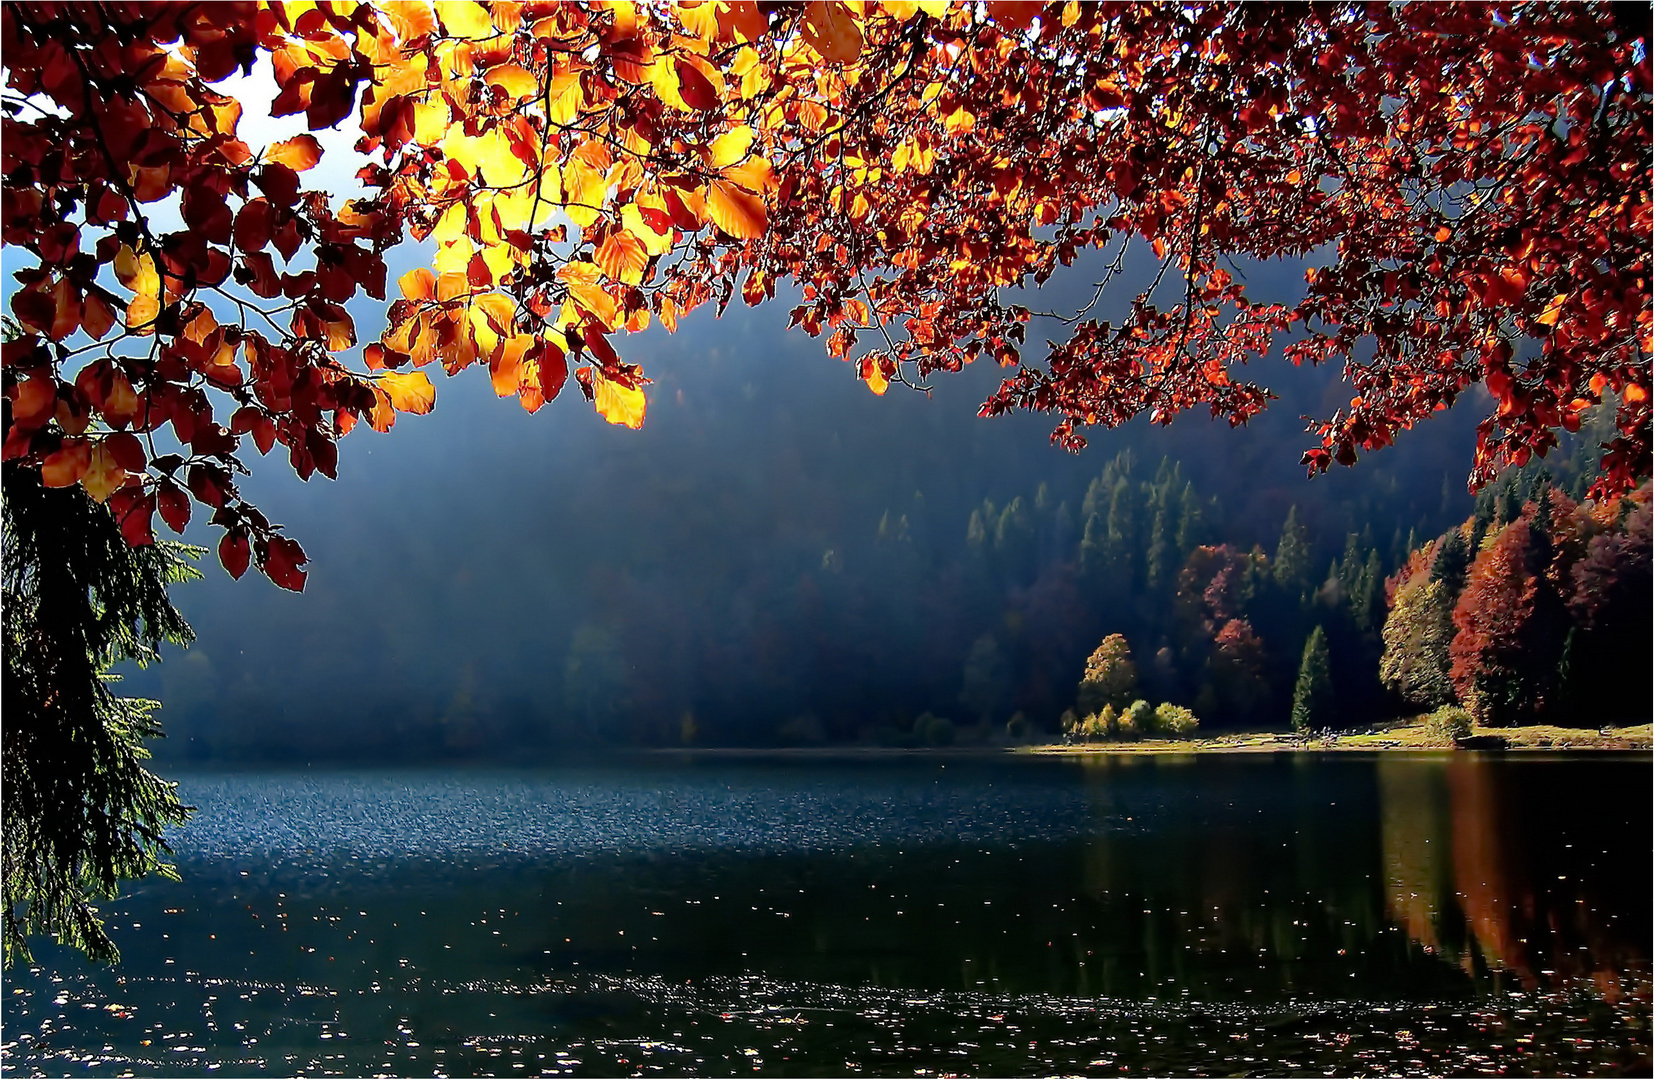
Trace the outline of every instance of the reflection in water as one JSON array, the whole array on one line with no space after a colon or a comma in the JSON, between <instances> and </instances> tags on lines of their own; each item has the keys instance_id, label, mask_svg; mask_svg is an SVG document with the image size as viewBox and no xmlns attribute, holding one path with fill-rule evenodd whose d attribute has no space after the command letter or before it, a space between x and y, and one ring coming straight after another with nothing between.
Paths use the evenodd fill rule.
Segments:
<instances>
[{"instance_id":1,"label":"reflection in water","mask_svg":"<svg viewBox=\"0 0 1655 1080\"><path fill-rule=\"evenodd\" d=\"M1542 762L1523 770L1481 755L1457 754L1446 760L1382 759L1377 763L1388 915L1426 950L1452 956L1474 979L1490 979L1497 987L1511 981L1526 990L1589 986L1611 1004L1627 993L1647 1003L1651 987L1647 938L1604 901L1599 864L1611 853L1590 830L1564 831L1558 803L1569 803L1578 816L1581 806L1613 801L1614 792L1587 792L1569 784L1571 774ZM1624 829L1629 824L1611 812L1595 821L1599 829Z\"/></svg>"},{"instance_id":2,"label":"reflection in water","mask_svg":"<svg viewBox=\"0 0 1655 1080\"><path fill-rule=\"evenodd\" d=\"M183 882L146 881L107 908L125 953L119 969L91 968L49 946L7 986L0 1064L8 1073L273 1074L723 1074L1368 1074L1649 1074L1650 776L1647 759L1292 754L1187 758L1100 754L1075 761L921 758L879 763L678 761L556 773L198 776L184 790L202 814L176 841Z\"/></svg>"}]
</instances>

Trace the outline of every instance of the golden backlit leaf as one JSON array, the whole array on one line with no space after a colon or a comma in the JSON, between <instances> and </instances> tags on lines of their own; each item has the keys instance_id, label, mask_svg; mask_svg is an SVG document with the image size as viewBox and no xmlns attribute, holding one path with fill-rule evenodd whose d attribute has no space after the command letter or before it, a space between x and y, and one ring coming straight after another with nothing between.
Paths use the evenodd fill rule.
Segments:
<instances>
[{"instance_id":1,"label":"golden backlit leaf","mask_svg":"<svg viewBox=\"0 0 1655 1080\"><path fill-rule=\"evenodd\" d=\"M431 299L435 296L436 286L436 279L431 270L424 267L417 267L400 276L398 283L400 291L406 299L417 302Z\"/></svg>"},{"instance_id":2,"label":"golden backlit leaf","mask_svg":"<svg viewBox=\"0 0 1655 1080\"><path fill-rule=\"evenodd\" d=\"M1555 326L1561 315L1563 306L1567 299L1567 295L1560 293L1555 296L1536 319L1537 323L1544 326Z\"/></svg>"},{"instance_id":3,"label":"golden backlit leaf","mask_svg":"<svg viewBox=\"0 0 1655 1080\"><path fill-rule=\"evenodd\" d=\"M708 163L712 168L721 169L741 161L746 157L755 137L752 128L744 124L731 129L713 140L708 149Z\"/></svg>"},{"instance_id":4,"label":"golden backlit leaf","mask_svg":"<svg viewBox=\"0 0 1655 1080\"><path fill-rule=\"evenodd\" d=\"M888 387L888 381L876 359L870 356L862 359L860 363L861 376L873 393L880 396L884 395Z\"/></svg>"},{"instance_id":5,"label":"golden backlit leaf","mask_svg":"<svg viewBox=\"0 0 1655 1080\"><path fill-rule=\"evenodd\" d=\"M664 210L652 210L648 213L634 201L622 207L621 220L623 228L641 242L647 255L663 255L672 247L672 225Z\"/></svg>"},{"instance_id":6,"label":"golden backlit leaf","mask_svg":"<svg viewBox=\"0 0 1655 1080\"><path fill-rule=\"evenodd\" d=\"M497 32L488 10L484 5L473 0L436 0L435 5L438 17L449 34L457 38L478 39L490 37Z\"/></svg>"},{"instance_id":7,"label":"golden backlit leaf","mask_svg":"<svg viewBox=\"0 0 1655 1080\"><path fill-rule=\"evenodd\" d=\"M766 210L762 199L727 180L715 179L709 184L706 194L706 207L709 218L721 230L730 236L742 239L755 239L763 236L766 228Z\"/></svg>"},{"instance_id":8,"label":"golden backlit leaf","mask_svg":"<svg viewBox=\"0 0 1655 1080\"><path fill-rule=\"evenodd\" d=\"M550 78L547 95L547 119L553 125L559 127L569 125L578 114L584 101L579 72L564 70L556 73Z\"/></svg>"},{"instance_id":9,"label":"golden backlit leaf","mask_svg":"<svg viewBox=\"0 0 1655 1080\"><path fill-rule=\"evenodd\" d=\"M515 63L506 63L490 69L483 78L488 85L500 87L511 100L520 101L539 96L540 81L531 73Z\"/></svg>"},{"instance_id":10,"label":"golden backlit leaf","mask_svg":"<svg viewBox=\"0 0 1655 1080\"><path fill-rule=\"evenodd\" d=\"M568 264L560 269L557 277L566 284L571 297L580 308L596 319L607 329L611 330L617 325L618 303L603 288L600 282L601 269L592 263L578 262Z\"/></svg>"},{"instance_id":11,"label":"golden backlit leaf","mask_svg":"<svg viewBox=\"0 0 1655 1080\"><path fill-rule=\"evenodd\" d=\"M600 369L594 366L590 370L592 377L593 401L596 409L609 423L635 429L640 428L644 420L646 405L645 396L641 390L604 377Z\"/></svg>"},{"instance_id":12,"label":"golden backlit leaf","mask_svg":"<svg viewBox=\"0 0 1655 1080\"><path fill-rule=\"evenodd\" d=\"M322 155L322 147L315 137L307 133L285 140L270 147L265 155L265 160L287 166L296 172L303 172L315 166Z\"/></svg>"},{"instance_id":13,"label":"golden backlit leaf","mask_svg":"<svg viewBox=\"0 0 1655 1080\"><path fill-rule=\"evenodd\" d=\"M613 229L595 252L595 261L604 274L612 280L631 285L640 284L648 256L643 244L638 237L623 229Z\"/></svg>"},{"instance_id":14,"label":"golden backlit leaf","mask_svg":"<svg viewBox=\"0 0 1655 1080\"><path fill-rule=\"evenodd\" d=\"M520 370L523 354L534 341L533 336L517 333L503 339L498 350L490 359L490 372L493 388L498 397L518 395L523 381Z\"/></svg>"},{"instance_id":15,"label":"golden backlit leaf","mask_svg":"<svg viewBox=\"0 0 1655 1080\"><path fill-rule=\"evenodd\" d=\"M429 378L423 372L389 373L379 376L376 386L386 394L392 407L398 411L421 415L429 413L434 405L435 389Z\"/></svg>"}]
</instances>

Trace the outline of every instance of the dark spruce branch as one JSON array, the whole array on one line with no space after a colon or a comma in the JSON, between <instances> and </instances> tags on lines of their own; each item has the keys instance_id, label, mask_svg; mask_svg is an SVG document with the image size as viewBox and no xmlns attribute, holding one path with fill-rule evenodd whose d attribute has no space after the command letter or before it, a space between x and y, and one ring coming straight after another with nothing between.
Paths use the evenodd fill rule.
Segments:
<instances>
[{"instance_id":1,"label":"dark spruce branch","mask_svg":"<svg viewBox=\"0 0 1655 1080\"><path fill-rule=\"evenodd\" d=\"M152 714L158 703L114 694L112 667L128 660L143 665L158 658L161 642L186 645L194 635L168 597L167 586L200 576L192 564L201 550L168 541L134 549L125 543L111 514L78 487L46 489L38 473L8 461L3 468L3 632L4 636L3 839L4 958L7 964L31 959L28 938L47 934L99 961L118 954L92 903L115 895L121 881L159 872L171 876L163 830L189 816L175 787L145 769L146 741L162 734Z\"/></svg>"}]
</instances>

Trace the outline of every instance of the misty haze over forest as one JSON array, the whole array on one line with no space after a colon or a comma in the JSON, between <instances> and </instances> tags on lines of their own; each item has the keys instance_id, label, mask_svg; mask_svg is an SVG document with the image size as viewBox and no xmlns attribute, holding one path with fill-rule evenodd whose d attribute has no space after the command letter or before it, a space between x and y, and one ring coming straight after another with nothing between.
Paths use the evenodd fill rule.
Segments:
<instances>
[{"instance_id":1,"label":"misty haze over forest","mask_svg":"<svg viewBox=\"0 0 1655 1080\"><path fill-rule=\"evenodd\" d=\"M125 691L161 697L169 739L157 748L161 758L319 760L512 755L568 742L769 744L788 737L852 739L926 711L963 717L962 674L975 641L996 634L1009 655L998 722L1023 709L1035 729L1053 732L1107 611L1071 614L1073 641L1046 641L1045 674L1030 672L1015 653L1033 602L1066 586L1051 575L1073 559L1087 487L1119 452L1130 449L1146 482L1165 456L1203 502L1205 542L1274 552L1290 507L1308 527L1317 574L1363 529L1394 571L1410 529L1420 540L1464 518L1472 504L1464 486L1485 392L1352 469L1307 481L1297 456L1310 442L1301 415L1328 416L1350 391L1336 370L1294 371L1275 355L1259 366L1261 380L1282 396L1249 429L1231 430L1194 412L1168 426L1097 430L1079 456L1049 446L1046 416L977 419L976 408L1001 376L986 360L960 374L935 376L930 397L897 387L878 399L805 333L786 330L788 300L749 309L736 300L719 320L700 312L671 337L656 330L628 341L629 357L651 373L649 422L638 432L609 426L567 401L529 416L474 372L439 381L440 410L402 420L392 439L361 431L335 482L301 483L283 469L245 478L247 493L306 544L313 564L303 597L205 565L205 580L174 589L177 604L199 633L194 647L127 677ZM1028 571L961 596L971 516L987 499L1001 512L1018 498L1049 517ZM1084 298L1094 268L1076 265L1034 296L1053 311ZM1288 300L1303 286L1301 266L1249 267L1253 280ZM1115 282L1099 311L1108 318L1142 283ZM353 313L366 331L384 314L360 300Z\"/></svg>"}]
</instances>

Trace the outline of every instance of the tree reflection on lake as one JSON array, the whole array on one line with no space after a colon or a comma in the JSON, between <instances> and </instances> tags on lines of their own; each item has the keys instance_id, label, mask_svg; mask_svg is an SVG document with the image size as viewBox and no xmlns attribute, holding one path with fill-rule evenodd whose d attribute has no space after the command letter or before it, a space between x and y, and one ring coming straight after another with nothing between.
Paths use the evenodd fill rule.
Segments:
<instances>
[{"instance_id":1,"label":"tree reflection on lake","mask_svg":"<svg viewBox=\"0 0 1655 1080\"><path fill-rule=\"evenodd\" d=\"M1215 757L1096 754L1065 761L935 755L893 760L662 758L533 773L198 774L184 788L201 815L177 840L183 882L148 881L109 907L126 958L117 970L93 969L48 946L5 996L5 1063L20 1074L73 1072L96 1060L110 1073L495 1073L520 1064L543 1073L880 1073L1530 1073L1647 1072L1650 1060L1650 775L1647 757L1297 754Z\"/></svg>"}]
</instances>

